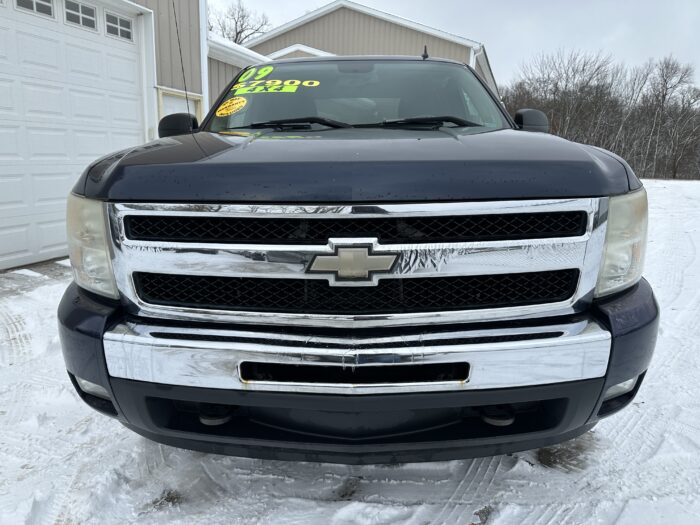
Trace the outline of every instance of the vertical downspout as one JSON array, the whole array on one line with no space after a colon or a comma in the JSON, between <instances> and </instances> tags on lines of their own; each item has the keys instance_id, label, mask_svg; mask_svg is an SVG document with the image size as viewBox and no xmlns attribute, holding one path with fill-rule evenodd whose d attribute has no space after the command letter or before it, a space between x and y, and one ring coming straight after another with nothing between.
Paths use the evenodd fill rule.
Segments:
<instances>
[{"instance_id":1,"label":"vertical downspout","mask_svg":"<svg viewBox=\"0 0 700 525\"><path fill-rule=\"evenodd\" d=\"M481 50L481 46L480 46L476 48L474 47L470 47L469 50L469 61L468 65L473 68L475 68L476 64L476 50Z\"/></svg>"},{"instance_id":2,"label":"vertical downspout","mask_svg":"<svg viewBox=\"0 0 700 525\"><path fill-rule=\"evenodd\" d=\"M141 67L141 82L143 98L142 110L144 120L143 124L145 140L149 141L155 139L158 120L158 111L156 105L156 63L155 40L155 24L153 11L128 0L123 1L138 10L137 22L138 36L142 39L140 55Z\"/></svg>"},{"instance_id":3,"label":"vertical downspout","mask_svg":"<svg viewBox=\"0 0 700 525\"><path fill-rule=\"evenodd\" d=\"M207 114L210 106L209 93L209 81L208 58L209 47L208 40L208 0L199 0L200 34L200 49L202 100L202 113L200 120Z\"/></svg>"}]
</instances>

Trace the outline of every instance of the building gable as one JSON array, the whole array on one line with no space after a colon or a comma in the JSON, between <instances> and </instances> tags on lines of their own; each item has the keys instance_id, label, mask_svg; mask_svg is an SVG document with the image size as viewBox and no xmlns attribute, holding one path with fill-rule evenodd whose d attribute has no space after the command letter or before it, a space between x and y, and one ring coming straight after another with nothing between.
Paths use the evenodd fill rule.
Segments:
<instances>
[{"instance_id":1,"label":"building gable","mask_svg":"<svg viewBox=\"0 0 700 525\"><path fill-rule=\"evenodd\" d=\"M267 55L296 44L300 44L323 50L338 55L420 55L427 44L430 56L453 59L469 64L472 50L468 46L441 38L418 30L341 5L340 7L269 38L262 37L250 43L249 47L256 52Z\"/></svg>"}]
</instances>

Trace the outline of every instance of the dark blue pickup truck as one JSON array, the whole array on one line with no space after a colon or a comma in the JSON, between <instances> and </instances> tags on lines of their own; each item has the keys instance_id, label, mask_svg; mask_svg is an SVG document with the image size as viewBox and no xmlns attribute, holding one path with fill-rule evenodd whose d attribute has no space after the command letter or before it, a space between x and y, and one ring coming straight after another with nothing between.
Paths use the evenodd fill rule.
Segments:
<instances>
[{"instance_id":1,"label":"dark blue pickup truck","mask_svg":"<svg viewBox=\"0 0 700 525\"><path fill-rule=\"evenodd\" d=\"M74 278L59 307L60 333L67 371L84 402L150 439L175 446L225 454L293 460L368 463L442 460L503 453L545 446L578 436L631 402L643 381L655 344L659 312L651 288L642 276L647 230L647 194L626 161L607 151L550 136L546 115L531 109L519 110L513 120L473 70L453 61L404 57L335 57L268 62L242 71L225 90L201 125L189 114L168 115L159 123L160 140L101 158L85 169L68 200L68 234Z\"/></svg>"}]
</instances>

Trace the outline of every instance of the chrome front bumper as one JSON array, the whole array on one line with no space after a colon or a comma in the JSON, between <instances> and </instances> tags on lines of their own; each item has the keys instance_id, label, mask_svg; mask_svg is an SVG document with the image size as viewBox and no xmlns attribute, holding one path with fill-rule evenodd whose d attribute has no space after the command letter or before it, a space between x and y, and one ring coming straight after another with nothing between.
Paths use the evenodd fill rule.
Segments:
<instances>
[{"instance_id":1,"label":"chrome front bumper","mask_svg":"<svg viewBox=\"0 0 700 525\"><path fill-rule=\"evenodd\" d=\"M405 336L363 338L326 337L240 330L170 327L128 323L119 324L104 335L104 350L109 374L113 377L161 384L219 389L337 394L363 394L494 389L541 385L602 377L606 373L611 349L611 334L592 319L577 322L535 327L437 332ZM346 367L393 366L404 364L469 363L470 373L467 381L445 381L425 383L374 383L370 384L246 381L241 378L239 365L244 362L318 365ZM494 338L508 339L493 343Z\"/></svg>"}]
</instances>

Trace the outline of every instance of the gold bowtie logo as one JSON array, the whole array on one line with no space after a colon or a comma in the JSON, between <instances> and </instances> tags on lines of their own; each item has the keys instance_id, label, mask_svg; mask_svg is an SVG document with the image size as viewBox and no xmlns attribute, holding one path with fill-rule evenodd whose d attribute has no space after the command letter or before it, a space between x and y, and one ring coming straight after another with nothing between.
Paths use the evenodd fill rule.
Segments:
<instances>
[{"instance_id":1,"label":"gold bowtie logo","mask_svg":"<svg viewBox=\"0 0 700 525\"><path fill-rule=\"evenodd\" d=\"M336 281L372 282L372 276L377 273L391 271L397 259L398 255L394 253L372 253L370 246L354 246L352 247L337 247L334 255L316 255L307 269L309 273L329 273L333 275Z\"/></svg>"}]
</instances>

